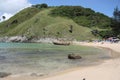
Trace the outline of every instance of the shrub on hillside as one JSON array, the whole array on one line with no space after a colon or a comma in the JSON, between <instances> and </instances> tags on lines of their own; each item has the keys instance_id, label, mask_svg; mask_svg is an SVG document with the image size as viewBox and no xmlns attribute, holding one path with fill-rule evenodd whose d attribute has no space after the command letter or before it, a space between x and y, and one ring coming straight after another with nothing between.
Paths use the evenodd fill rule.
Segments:
<instances>
[{"instance_id":1,"label":"shrub on hillside","mask_svg":"<svg viewBox=\"0 0 120 80\"><path fill-rule=\"evenodd\" d=\"M31 5L33 6L31 7L40 8L38 9L44 8L48 8L48 5L44 3L42 4Z\"/></svg>"}]
</instances>

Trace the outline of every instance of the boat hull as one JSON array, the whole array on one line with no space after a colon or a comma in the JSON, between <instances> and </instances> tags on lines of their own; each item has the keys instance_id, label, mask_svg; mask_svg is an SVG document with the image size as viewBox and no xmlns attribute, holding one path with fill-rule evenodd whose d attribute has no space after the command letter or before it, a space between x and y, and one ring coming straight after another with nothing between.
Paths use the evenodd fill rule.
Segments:
<instances>
[{"instance_id":1,"label":"boat hull","mask_svg":"<svg viewBox=\"0 0 120 80\"><path fill-rule=\"evenodd\" d=\"M63 45L67 46L71 44L68 42L53 42L54 45Z\"/></svg>"}]
</instances>

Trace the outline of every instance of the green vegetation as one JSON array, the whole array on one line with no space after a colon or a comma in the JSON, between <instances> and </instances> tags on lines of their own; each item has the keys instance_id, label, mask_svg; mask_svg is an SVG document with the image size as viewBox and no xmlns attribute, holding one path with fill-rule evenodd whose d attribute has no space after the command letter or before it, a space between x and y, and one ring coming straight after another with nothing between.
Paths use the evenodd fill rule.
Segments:
<instances>
[{"instance_id":1,"label":"green vegetation","mask_svg":"<svg viewBox=\"0 0 120 80\"><path fill-rule=\"evenodd\" d=\"M42 4L40 4L32 5L32 7L40 9L43 8L48 8L48 5L44 3Z\"/></svg>"},{"instance_id":2,"label":"green vegetation","mask_svg":"<svg viewBox=\"0 0 120 80\"><path fill-rule=\"evenodd\" d=\"M50 13L51 9L47 9L43 10L30 19L26 21L21 24L18 25L18 26L4 34L9 36L20 35L26 35L28 37L52 37L56 38L60 37L60 38L75 39L73 38L77 39L81 39L82 40L94 38L95 37L91 34L90 30L91 32L91 29L80 26L77 24L72 20L67 18L57 17L56 18L54 17L49 16L48 14ZM73 30L72 33L68 30L71 30L71 25L73 26Z\"/></svg>"},{"instance_id":3,"label":"green vegetation","mask_svg":"<svg viewBox=\"0 0 120 80\"><path fill-rule=\"evenodd\" d=\"M111 26L113 31L113 35L119 37L120 39L120 11L117 6L114 10L113 15L114 16L111 21Z\"/></svg>"},{"instance_id":4,"label":"green vegetation","mask_svg":"<svg viewBox=\"0 0 120 80\"><path fill-rule=\"evenodd\" d=\"M38 4L36 5L32 5L32 7L27 8L21 11L14 16L12 17L8 20L1 23L0 24L0 36L11 36L24 35L28 37L29 38L42 38L46 37L53 38L65 38L69 39L86 40L90 40L98 38L102 38L108 36L112 36L113 34L113 28L110 27L115 25L111 24L111 18L108 17L101 13L96 12L92 10L89 8L84 8L80 6L66 6L54 7L50 7L46 4Z\"/></svg>"},{"instance_id":5,"label":"green vegetation","mask_svg":"<svg viewBox=\"0 0 120 80\"><path fill-rule=\"evenodd\" d=\"M0 24L0 34L2 34L6 33L11 30L18 26L20 24L26 21L27 20L28 20L33 17L33 16L39 12L40 12L40 10L36 8L27 8L23 10L18 13L14 16L9 19L10 20L5 21ZM19 29L18 31L20 31Z\"/></svg>"},{"instance_id":6,"label":"green vegetation","mask_svg":"<svg viewBox=\"0 0 120 80\"><path fill-rule=\"evenodd\" d=\"M59 16L71 18L73 21L80 25L87 27L93 27L106 28L110 28L110 24L111 20L110 18L101 13L97 12L94 11L89 8L84 8L80 6L62 6L58 7L52 10L51 13L52 16Z\"/></svg>"}]
</instances>

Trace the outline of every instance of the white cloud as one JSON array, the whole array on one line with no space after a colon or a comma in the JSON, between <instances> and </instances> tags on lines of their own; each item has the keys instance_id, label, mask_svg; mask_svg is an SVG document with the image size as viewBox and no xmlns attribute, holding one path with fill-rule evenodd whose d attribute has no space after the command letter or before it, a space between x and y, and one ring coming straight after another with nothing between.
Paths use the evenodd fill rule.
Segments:
<instances>
[{"instance_id":1,"label":"white cloud","mask_svg":"<svg viewBox=\"0 0 120 80\"><path fill-rule=\"evenodd\" d=\"M22 9L26 7L27 7L31 6L31 2L30 4L28 0L0 0L0 16L5 15L6 15L6 19L7 19L12 15L13 15Z\"/></svg>"}]
</instances>

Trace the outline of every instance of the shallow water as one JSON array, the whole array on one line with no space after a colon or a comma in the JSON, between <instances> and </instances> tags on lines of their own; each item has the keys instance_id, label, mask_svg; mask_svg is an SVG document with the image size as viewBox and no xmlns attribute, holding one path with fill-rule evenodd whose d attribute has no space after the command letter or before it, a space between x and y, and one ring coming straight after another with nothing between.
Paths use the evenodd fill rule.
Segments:
<instances>
[{"instance_id":1,"label":"shallow water","mask_svg":"<svg viewBox=\"0 0 120 80\"><path fill-rule=\"evenodd\" d=\"M9 72L13 74L33 73L37 73L48 74L58 71L64 70L70 68L81 66L84 66L95 65L101 62L99 62L99 61L107 59L111 58L110 57L110 55L109 55L107 50L90 47L80 46L73 45L67 46L59 46L51 44L31 43L0 43L0 72ZM68 53L69 55L71 53L76 53L81 55L82 57L82 59L76 60L69 60L67 57Z\"/></svg>"}]
</instances>

